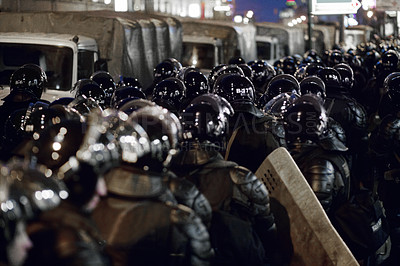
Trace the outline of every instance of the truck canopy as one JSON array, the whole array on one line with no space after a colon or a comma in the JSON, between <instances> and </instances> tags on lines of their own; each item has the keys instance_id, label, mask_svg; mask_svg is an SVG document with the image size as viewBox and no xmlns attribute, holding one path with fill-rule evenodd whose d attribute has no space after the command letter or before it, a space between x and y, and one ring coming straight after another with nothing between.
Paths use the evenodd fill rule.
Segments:
<instances>
[{"instance_id":1,"label":"truck canopy","mask_svg":"<svg viewBox=\"0 0 400 266\"><path fill-rule=\"evenodd\" d=\"M222 21L199 20L186 18L180 18L183 29L183 41L184 51L182 61L183 65L195 65L200 68L210 69L217 64L228 63L229 59L235 56L241 56L247 61L253 60L257 57L255 40L256 28L251 24L236 24L232 22ZM197 62L199 65L193 64ZM217 48L217 51L212 50Z\"/></svg>"},{"instance_id":2,"label":"truck canopy","mask_svg":"<svg viewBox=\"0 0 400 266\"><path fill-rule=\"evenodd\" d=\"M139 12L130 12L124 13L109 11L90 11L86 12L30 12L14 13L4 12L0 13L0 32L17 32L50 33L69 34L86 36L95 39L99 48L100 57L108 60L108 70L115 79L120 75L135 77L146 87L150 85L153 79L153 70L156 64L165 58L174 57L180 61L182 37L182 28L179 21L171 17L144 14Z\"/></svg>"}]
</instances>

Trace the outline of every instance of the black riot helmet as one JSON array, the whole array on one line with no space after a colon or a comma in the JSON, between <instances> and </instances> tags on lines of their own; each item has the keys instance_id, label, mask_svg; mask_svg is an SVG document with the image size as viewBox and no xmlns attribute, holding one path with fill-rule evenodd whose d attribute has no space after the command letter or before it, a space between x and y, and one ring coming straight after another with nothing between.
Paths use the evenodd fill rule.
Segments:
<instances>
[{"instance_id":1,"label":"black riot helmet","mask_svg":"<svg viewBox=\"0 0 400 266\"><path fill-rule=\"evenodd\" d=\"M39 66L32 64L28 64L22 66L11 75L10 82L10 95L2 99L5 101L12 98L16 94L20 94L25 95L34 99L40 99L44 88L44 85L47 81L47 77L45 73Z\"/></svg>"},{"instance_id":2,"label":"black riot helmet","mask_svg":"<svg viewBox=\"0 0 400 266\"><path fill-rule=\"evenodd\" d=\"M251 81L247 78L243 76L236 74L226 74L218 78L214 86L214 93L221 96L228 100L231 104L241 102L254 102L255 98L255 91L254 86Z\"/></svg>"},{"instance_id":3,"label":"black riot helmet","mask_svg":"<svg viewBox=\"0 0 400 266\"><path fill-rule=\"evenodd\" d=\"M236 74L241 76L245 76L243 71L239 66L235 65L227 65L222 67L209 79L209 83L211 90L214 90L215 85L216 81L219 77L220 76L226 74Z\"/></svg>"},{"instance_id":4,"label":"black riot helmet","mask_svg":"<svg viewBox=\"0 0 400 266\"><path fill-rule=\"evenodd\" d=\"M293 102L297 100L300 96L294 93L290 94L286 93L282 93L271 100L264 106L263 105L263 110L265 113L269 113L274 115L278 117L279 118L283 118L283 116L286 112L289 107L293 104Z\"/></svg>"},{"instance_id":5,"label":"black riot helmet","mask_svg":"<svg viewBox=\"0 0 400 266\"><path fill-rule=\"evenodd\" d=\"M25 107L24 109L20 109L16 110L9 115L3 126L4 130L3 136L2 147L3 149L13 151L15 147L17 147L19 144L23 142L26 137L25 131L23 129L23 123L25 119L26 111Z\"/></svg>"},{"instance_id":6,"label":"black riot helmet","mask_svg":"<svg viewBox=\"0 0 400 266\"><path fill-rule=\"evenodd\" d=\"M178 71L179 72L183 67L180 61L175 58L171 57L170 58L164 59L163 62L170 62L175 66Z\"/></svg>"},{"instance_id":7,"label":"black riot helmet","mask_svg":"<svg viewBox=\"0 0 400 266\"><path fill-rule=\"evenodd\" d=\"M54 124L60 123L64 118L65 120L67 116L66 112L62 112L60 109L54 108L42 108L44 107L36 108L33 106L32 110L28 109L23 125L24 130L26 135L33 137L34 133L39 134L48 127Z\"/></svg>"},{"instance_id":8,"label":"black riot helmet","mask_svg":"<svg viewBox=\"0 0 400 266\"><path fill-rule=\"evenodd\" d=\"M243 72L245 77L249 78L249 80L253 81L253 73L252 69L249 65L245 64L238 64L238 68L239 67L241 68Z\"/></svg>"},{"instance_id":9,"label":"black riot helmet","mask_svg":"<svg viewBox=\"0 0 400 266\"><path fill-rule=\"evenodd\" d=\"M103 90L105 94L105 106L109 106L111 99L112 95L116 88L116 85L113 78L112 77L108 72L104 71L96 71L91 75L90 79L96 82Z\"/></svg>"},{"instance_id":10,"label":"black riot helmet","mask_svg":"<svg viewBox=\"0 0 400 266\"><path fill-rule=\"evenodd\" d=\"M295 73L297 68L297 64L295 58L291 56L288 56L284 58L282 62L282 66L281 68L285 74L295 75L293 74Z\"/></svg>"},{"instance_id":11,"label":"black riot helmet","mask_svg":"<svg viewBox=\"0 0 400 266\"><path fill-rule=\"evenodd\" d=\"M300 93L300 87L299 83L294 76L287 74L280 74L271 79L266 88L265 92L261 97L259 100L259 105L263 107L271 100L282 93L290 93L294 92L298 94Z\"/></svg>"},{"instance_id":12,"label":"black riot helmet","mask_svg":"<svg viewBox=\"0 0 400 266\"><path fill-rule=\"evenodd\" d=\"M119 104L116 105L115 108L129 115L130 114L135 111L141 108L148 106L155 106L157 105L153 102L145 99L137 98L127 98L127 99L120 101Z\"/></svg>"},{"instance_id":13,"label":"black riot helmet","mask_svg":"<svg viewBox=\"0 0 400 266\"><path fill-rule=\"evenodd\" d=\"M97 102L102 108L106 108L106 100L107 100L105 91L97 84L95 83L88 83L78 88L75 95L75 98L79 98L80 96L84 96L87 98L91 98Z\"/></svg>"},{"instance_id":14,"label":"black riot helmet","mask_svg":"<svg viewBox=\"0 0 400 266\"><path fill-rule=\"evenodd\" d=\"M28 164L21 159L13 159L8 162L6 166L9 170L8 178L11 182L10 186L12 190L10 193L20 206L25 217L32 218L38 213L49 210L59 205L62 200L67 198L68 196L65 185L56 178L51 177L52 172L44 166L36 167Z\"/></svg>"},{"instance_id":15,"label":"black riot helmet","mask_svg":"<svg viewBox=\"0 0 400 266\"><path fill-rule=\"evenodd\" d=\"M252 80L255 87L259 92L264 93L265 86L266 86L271 79L275 76L276 76L276 72L274 68L269 64L265 61L261 60L257 60L250 63L248 64L251 68L253 73L253 77Z\"/></svg>"},{"instance_id":16,"label":"black riot helmet","mask_svg":"<svg viewBox=\"0 0 400 266\"><path fill-rule=\"evenodd\" d=\"M349 65L344 63L342 63L335 65L333 68L339 72L341 78L341 82L342 88L343 88L348 92L350 92L353 87L354 83L354 74L353 70Z\"/></svg>"},{"instance_id":17,"label":"black riot helmet","mask_svg":"<svg viewBox=\"0 0 400 266\"><path fill-rule=\"evenodd\" d=\"M303 79L300 83L300 89L301 95L310 94L314 94L319 96L324 100L326 97L326 91L324 82L319 77L315 76L310 76Z\"/></svg>"},{"instance_id":18,"label":"black riot helmet","mask_svg":"<svg viewBox=\"0 0 400 266\"><path fill-rule=\"evenodd\" d=\"M125 86L121 86L115 90L111 100L111 102L110 106L115 108L122 100L129 98L137 98L146 99L146 95L139 89L137 87Z\"/></svg>"},{"instance_id":19,"label":"black riot helmet","mask_svg":"<svg viewBox=\"0 0 400 266\"><path fill-rule=\"evenodd\" d=\"M186 74L192 71L199 71L199 69L195 67L192 66L189 66L181 68L177 76L179 79L183 81Z\"/></svg>"},{"instance_id":20,"label":"black riot helmet","mask_svg":"<svg viewBox=\"0 0 400 266\"><path fill-rule=\"evenodd\" d=\"M36 111L40 111L48 108L48 104L44 102L38 101L34 103L30 103L27 108L19 109L11 113L5 122L4 129L4 141L3 148L8 149L13 149L25 140L30 138L32 134L29 130L30 128L27 122L30 118L31 114Z\"/></svg>"},{"instance_id":21,"label":"black riot helmet","mask_svg":"<svg viewBox=\"0 0 400 266\"><path fill-rule=\"evenodd\" d=\"M215 81L216 80L215 75L222 67L226 66L226 64L220 64L218 65L213 67L210 72L208 76L209 85L212 90L213 87L213 81Z\"/></svg>"},{"instance_id":22,"label":"black riot helmet","mask_svg":"<svg viewBox=\"0 0 400 266\"><path fill-rule=\"evenodd\" d=\"M117 85L117 87L128 86L138 88L139 90L143 90L143 86L141 84L136 78L132 77L120 76L120 80Z\"/></svg>"},{"instance_id":23,"label":"black riot helmet","mask_svg":"<svg viewBox=\"0 0 400 266\"><path fill-rule=\"evenodd\" d=\"M202 94L208 93L209 91L208 81L205 75L200 72L201 71L191 70L184 74L183 81L186 88L186 97L190 99L192 99Z\"/></svg>"},{"instance_id":24,"label":"black riot helmet","mask_svg":"<svg viewBox=\"0 0 400 266\"><path fill-rule=\"evenodd\" d=\"M47 128L41 133L34 136L34 140L31 149L31 160L46 166L53 171L57 171L62 165L68 161L71 156L75 156L81 145L86 131L86 124L76 120L62 120L60 123L52 125Z\"/></svg>"},{"instance_id":25,"label":"black riot helmet","mask_svg":"<svg viewBox=\"0 0 400 266\"><path fill-rule=\"evenodd\" d=\"M311 49L307 51L306 51L304 55L302 56L305 58L310 57L314 59L314 61L321 60L321 59L316 50L315 49Z\"/></svg>"},{"instance_id":26,"label":"black riot helmet","mask_svg":"<svg viewBox=\"0 0 400 266\"><path fill-rule=\"evenodd\" d=\"M197 104L206 103L212 105L214 109L219 109L222 114L226 117L232 117L234 114L234 110L230 103L224 98L216 94L208 93L209 94L204 94L200 96L199 96L192 100L191 104Z\"/></svg>"},{"instance_id":27,"label":"black riot helmet","mask_svg":"<svg viewBox=\"0 0 400 266\"><path fill-rule=\"evenodd\" d=\"M177 152L178 145L182 137L182 129L178 118L166 109L159 106L147 106L149 107L144 107L130 114L128 121L132 121L137 123L143 127L149 138L150 142L150 154L141 158L136 164L138 167L146 171L151 171L162 172L169 165L172 158Z\"/></svg>"},{"instance_id":28,"label":"black riot helmet","mask_svg":"<svg viewBox=\"0 0 400 266\"><path fill-rule=\"evenodd\" d=\"M245 64L246 63L244 59L240 56L233 56L235 57L230 58L228 62L229 65L235 64L237 65L241 64Z\"/></svg>"},{"instance_id":29,"label":"black riot helmet","mask_svg":"<svg viewBox=\"0 0 400 266\"><path fill-rule=\"evenodd\" d=\"M153 91L152 100L157 104L166 108L171 111L175 112L179 110L182 102L186 95L186 89L184 83L179 79L175 77L171 77L164 80L157 84Z\"/></svg>"},{"instance_id":30,"label":"black riot helmet","mask_svg":"<svg viewBox=\"0 0 400 266\"><path fill-rule=\"evenodd\" d=\"M400 70L400 58L399 53L393 50L389 50L389 51L384 52L381 57L382 69L384 71L392 71L392 72Z\"/></svg>"},{"instance_id":31,"label":"black riot helmet","mask_svg":"<svg viewBox=\"0 0 400 266\"><path fill-rule=\"evenodd\" d=\"M224 115L220 113L220 108L216 109L211 104L204 102L196 104L191 104L185 109L183 111L180 118L183 130L183 139L187 141L198 141L202 142L207 140L213 142L217 141L223 138L227 130L227 121Z\"/></svg>"},{"instance_id":32,"label":"black riot helmet","mask_svg":"<svg viewBox=\"0 0 400 266\"><path fill-rule=\"evenodd\" d=\"M99 102L94 99L90 97L86 97L85 95L81 95L76 98L67 105L68 112L72 112L76 114L78 114L84 119L79 119L83 121L84 121L86 116L93 112L100 112L104 109L100 106Z\"/></svg>"},{"instance_id":33,"label":"black riot helmet","mask_svg":"<svg viewBox=\"0 0 400 266\"><path fill-rule=\"evenodd\" d=\"M317 76L321 78L325 84L326 90L328 94L332 92L339 92L341 88L341 77L339 72L333 68L329 67L325 67L317 72Z\"/></svg>"},{"instance_id":34,"label":"black riot helmet","mask_svg":"<svg viewBox=\"0 0 400 266\"><path fill-rule=\"evenodd\" d=\"M167 60L158 64L154 69L153 73L154 79L153 83L157 84L158 83L165 79L172 77L177 77L177 76L179 73L180 69L177 64L175 64L172 62L168 60Z\"/></svg>"},{"instance_id":35,"label":"black riot helmet","mask_svg":"<svg viewBox=\"0 0 400 266\"><path fill-rule=\"evenodd\" d=\"M210 94L204 94L195 98L191 103L184 111L181 115L181 121L183 129L183 139L189 141L201 140L199 141L208 140L214 142L215 144L223 138L226 132L229 118L234 115L234 109L226 99L218 95L209 93ZM196 117L201 120L200 124L196 122ZM208 119L210 124L208 126L207 124ZM210 118L205 116L210 115ZM213 110L207 110L211 108Z\"/></svg>"},{"instance_id":36,"label":"black riot helmet","mask_svg":"<svg viewBox=\"0 0 400 266\"><path fill-rule=\"evenodd\" d=\"M344 57L341 51L339 50L333 50L329 52L328 58L327 65L331 67L332 67L337 64L343 63L344 61Z\"/></svg>"},{"instance_id":37,"label":"black riot helmet","mask_svg":"<svg viewBox=\"0 0 400 266\"><path fill-rule=\"evenodd\" d=\"M92 84L99 85L96 82L88 78L85 78L78 80L74 85L71 91L72 94L75 95L76 95L79 90L84 86L88 84Z\"/></svg>"},{"instance_id":38,"label":"black riot helmet","mask_svg":"<svg viewBox=\"0 0 400 266\"><path fill-rule=\"evenodd\" d=\"M321 64L315 63L311 63L307 65L304 71L305 71L303 79L304 78L308 76L316 75L318 71L324 68Z\"/></svg>"},{"instance_id":39,"label":"black riot helmet","mask_svg":"<svg viewBox=\"0 0 400 266\"><path fill-rule=\"evenodd\" d=\"M68 193L67 201L78 207L82 207L91 200L95 193L98 180L99 177L93 166L85 162L79 161L73 156L69 157L63 166L56 174L57 178L61 180L65 183Z\"/></svg>"},{"instance_id":40,"label":"black riot helmet","mask_svg":"<svg viewBox=\"0 0 400 266\"><path fill-rule=\"evenodd\" d=\"M396 72L389 74L385 79L383 85L384 89L388 96L388 97L393 105L397 108L399 108L400 106L400 72Z\"/></svg>"},{"instance_id":41,"label":"black riot helmet","mask_svg":"<svg viewBox=\"0 0 400 266\"><path fill-rule=\"evenodd\" d=\"M319 137L325 132L327 125L327 118L326 111L323 106L319 101L314 101L304 100L302 96L289 107L284 115L285 137L289 145L298 142L314 141L318 141Z\"/></svg>"},{"instance_id":42,"label":"black riot helmet","mask_svg":"<svg viewBox=\"0 0 400 266\"><path fill-rule=\"evenodd\" d=\"M299 66L294 74L294 76L300 83L306 76L306 70L308 65L307 64L303 64Z\"/></svg>"},{"instance_id":43,"label":"black riot helmet","mask_svg":"<svg viewBox=\"0 0 400 266\"><path fill-rule=\"evenodd\" d=\"M372 70L375 64L380 60L381 56L376 50L371 50L366 53L364 57L364 62L367 68L371 70Z\"/></svg>"}]
</instances>

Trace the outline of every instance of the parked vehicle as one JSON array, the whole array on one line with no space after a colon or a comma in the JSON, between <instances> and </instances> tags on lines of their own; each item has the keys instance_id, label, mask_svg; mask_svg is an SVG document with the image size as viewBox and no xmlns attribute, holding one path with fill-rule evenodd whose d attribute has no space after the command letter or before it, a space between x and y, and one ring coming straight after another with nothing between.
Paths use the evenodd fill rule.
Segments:
<instances>
[{"instance_id":1,"label":"parked vehicle","mask_svg":"<svg viewBox=\"0 0 400 266\"><path fill-rule=\"evenodd\" d=\"M81 78L88 78L94 71L102 69L108 71L113 77L128 76L137 78L145 88L152 83L154 66L163 59L173 57L180 59L182 43L182 37L181 24L175 18L139 13L120 13L109 11L93 11L89 12L56 12L22 13L0 12L0 79L2 88L0 92L0 99L9 93L8 86L9 78L13 71L23 64L30 63L38 64L46 71L49 81L42 98L51 101L64 96L73 96L70 91L77 80Z\"/></svg>"}]
</instances>

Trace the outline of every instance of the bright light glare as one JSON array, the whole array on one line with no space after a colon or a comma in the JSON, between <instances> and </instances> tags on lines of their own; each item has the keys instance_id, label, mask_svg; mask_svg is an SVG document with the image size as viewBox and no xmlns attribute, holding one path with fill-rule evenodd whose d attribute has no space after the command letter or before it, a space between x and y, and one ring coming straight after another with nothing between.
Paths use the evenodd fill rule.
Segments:
<instances>
[{"instance_id":1,"label":"bright light glare","mask_svg":"<svg viewBox=\"0 0 400 266\"><path fill-rule=\"evenodd\" d=\"M251 10L249 10L248 12L247 10L246 17L251 18L254 16L254 12Z\"/></svg>"},{"instance_id":2,"label":"bright light glare","mask_svg":"<svg viewBox=\"0 0 400 266\"><path fill-rule=\"evenodd\" d=\"M243 19L243 17L239 15L236 15L234 18L234 22L238 23L242 23Z\"/></svg>"},{"instance_id":3,"label":"bright light glare","mask_svg":"<svg viewBox=\"0 0 400 266\"><path fill-rule=\"evenodd\" d=\"M354 18L348 18L348 25L350 26L354 26L358 25L357 19L356 21Z\"/></svg>"},{"instance_id":4,"label":"bright light glare","mask_svg":"<svg viewBox=\"0 0 400 266\"><path fill-rule=\"evenodd\" d=\"M370 18L373 16L373 10L372 12L371 10L367 12L367 17Z\"/></svg>"},{"instance_id":5,"label":"bright light glare","mask_svg":"<svg viewBox=\"0 0 400 266\"><path fill-rule=\"evenodd\" d=\"M231 10L231 9L228 5L224 5L222 6L216 6L215 5L214 10L220 12L218 11L222 11L226 12Z\"/></svg>"},{"instance_id":6,"label":"bright light glare","mask_svg":"<svg viewBox=\"0 0 400 266\"><path fill-rule=\"evenodd\" d=\"M249 19L250 18L247 17L243 18L243 22L244 24L248 24L249 23Z\"/></svg>"},{"instance_id":7,"label":"bright light glare","mask_svg":"<svg viewBox=\"0 0 400 266\"><path fill-rule=\"evenodd\" d=\"M128 11L128 0L115 0L115 11L120 12L124 12Z\"/></svg>"},{"instance_id":8,"label":"bright light glare","mask_svg":"<svg viewBox=\"0 0 400 266\"><path fill-rule=\"evenodd\" d=\"M195 18L199 18L201 15L201 9L199 4L193 3L189 5L188 10L189 17Z\"/></svg>"},{"instance_id":9,"label":"bright light glare","mask_svg":"<svg viewBox=\"0 0 400 266\"><path fill-rule=\"evenodd\" d=\"M110 4L111 2L111 0L104 0L105 5L106 4Z\"/></svg>"},{"instance_id":10,"label":"bright light glare","mask_svg":"<svg viewBox=\"0 0 400 266\"><path fill-rule=\"evenodd\" d=\"M291 22L289 22L288 25L289 27L293 27L295 25Z\"/></svg>"},{"instance_id":11,"label":"bright light glare","mask_svg":"<svg viewBox=\"0 0 400 266\"><path fill-rule=\"evenodd\" d=\"M301 20L305 21L306 20L306 16L303 15L299 18L301 18Z\"/></svg>"},{"instance_id":12,"label":"bright light glare","mask_svg":"<svg viewBox=\"0 0 400 266\"><path fill-rule=\"evenodd\" d=\"M301 23L302 21L302 19L300 18L298 18L296 19L298 23Z\"/></svg>"},{"instance_id":13,"label":"bright light glare","mask_svg":"<svg viewBox=\"0 0 400 266\"><path fill-rule=\"evenodd\" d=\"M59 151L61 148L61 144L58 142L54 142L52 146L53 146L53 150L55 151Z\"/></svg>"},{"instance_id":14,"label":"bright light glare","mask_svg":"<svg viewBox=\"0 0 400 266\"><path fill-rule=\"evenodd\" d=\"M297 24L297 20L295 19L293 19L292 22L295 26Z\"/></svg>"}]
</instances>

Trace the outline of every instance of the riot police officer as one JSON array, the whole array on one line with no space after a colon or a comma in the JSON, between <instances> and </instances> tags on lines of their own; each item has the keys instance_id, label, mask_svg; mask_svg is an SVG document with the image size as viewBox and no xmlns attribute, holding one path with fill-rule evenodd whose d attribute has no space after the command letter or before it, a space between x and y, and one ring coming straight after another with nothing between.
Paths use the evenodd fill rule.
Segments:
<instances>
[{"instance_id":1,"label":"riot police officer","mask_svg":"<svg viewBox=\"0 0 400 266\"><path fill-rule=\"evenodd\" d=\"M105 175L109 194L94 211L93 217L102 234L108 243L107 252L111 255L114 265L174 265L178 264L189 265L206 265L214 252L209 243L209 236L205 226L200 218L189 208L178 204L169 189L168 176L166 169L177 148L180 122L174 119L173 115L165 109L158 106L147 106L132 113L127 121L121 124L114 133L121 147L121 165L113 168ZM189 194L190 199L195 203L197 194Z\"/></svg>"},{"instance_id":2,"label":"riot police officer","mask_svg":"<svg viewBox=\"0 0 400 266\"><path fill-rule=\"evenodd\" d=\"M10 114L17 110L22 109L27 109L30 103L34 103L41 98L45 83L47 82L47 77L45 73L39 66L35 65L28 64L21 67L13 73L10 79L10 94L1 100L5 101L0 108L0 124L4 125ZM2 147L4 138L4 127L0 127L0 147Z\"/></svg>"},{"instance_id":3,"label":"riot police officer","mask_svg":"<svg viewBox=\"0 0 400 266\"><path fill-rule=\"evenodd\" d=\"M275 234L274 218L270 212L268 193L265 186L249 170L230 161L225 161L220 153L221 146L228 127L229 112L223 99L215 95L205 95L196 99L182 112L181 118L183 129L183 140L180 153L173 160L172 169L179 177L184 178L194 183L210 202L213 211L210 230L212 244L216 251L216 256L212 264L219 265L241 265L245 264L260 265L267 263L276 263ZM255 231L256 235L252 235L251 231Z\"/></svg>"},{"instance_id":4,"label":"riot police officer","mask_svg":"<svg viewBox=\"0 0 400 266\"><path fill-rule=\"evenodd\" d=\"M227 99L231 104L235 111L235 115L229 119L229 130L227 136L228 142L225 154L225 158L235 162L242 166L246 167L251 171L255 172L268 154L278 147L285 144L281 142L283 139L276 127L277 122L273 117L266 115L257 108L254 103L254 87L250 80L245 77L234 74L222 76L220 80L215 84L214 91L217 94Z\"/></svg>"}]
</instances>

